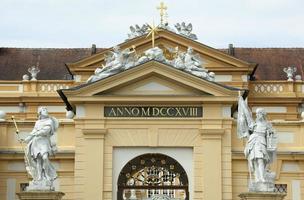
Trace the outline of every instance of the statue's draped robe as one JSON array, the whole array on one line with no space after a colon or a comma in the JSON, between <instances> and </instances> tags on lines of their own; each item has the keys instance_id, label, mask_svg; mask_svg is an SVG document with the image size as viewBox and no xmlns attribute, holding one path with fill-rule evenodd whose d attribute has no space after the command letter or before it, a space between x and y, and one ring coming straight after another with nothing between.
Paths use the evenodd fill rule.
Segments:
<instances>
[{"instance_id":1,"label":"statue's draped robe","mask_svg":"<svg viewBox=\"0 0 304 200\"><path fill-rule=\"evenodd\" d=\"M247 157L250 171L254 171L254 163L256 159L260 158L264 160L265 164L271 163L275 156L275 152L268 151L267 146L267 137L273 136L274 131L270 123L265 120L265 121L257 123L252 118L252 114L249 109L247 104L240 95L238 103L238 113L237 130L237 134L239 138L248 138L248 140L244 152L246 159Z\"/></svg>"},{"instance_id":2,"label":"statue's draped robe","mask_svg":"<svg viewBox=\"0 0 304 200\"><path fill-rule=\"evenodd\" d=\"M54 133L55 129L55 126L51 118L47 118L45 119L41 119L37 121L36 122L33 130L29 136L27 136L31 138L27 145L27 147L26 151L28 160L26 160L27 168L27 169L33 178L34 180L38 180L37 165L36 161L37 162L41 159L44 154L48 154L48 156L53 154L51 141L50 138ZM52 164L49 161L46 165L42 165L42 170L43 168L45 178L49 181L52 181L56 179L57 175L56 171Z\"/></svg>"},{"instance_id":3,"label":"statue's draped robe","mask_svg":"<svg viewBox=\"0 0 304 200\"><path fill-rule=\"evenodd\" d=\"M249 163L251 171L252 169L253 171L253 163L255 159L263 159L266 165L267 164L271 161L270 160L269 154L267 150L267 140L266 142L267 135L271 130L268 122L265 121L264 123L257 122L253 124L252 133L250 135L245 148L244 153Z\"/></svg>"}]
</instances>

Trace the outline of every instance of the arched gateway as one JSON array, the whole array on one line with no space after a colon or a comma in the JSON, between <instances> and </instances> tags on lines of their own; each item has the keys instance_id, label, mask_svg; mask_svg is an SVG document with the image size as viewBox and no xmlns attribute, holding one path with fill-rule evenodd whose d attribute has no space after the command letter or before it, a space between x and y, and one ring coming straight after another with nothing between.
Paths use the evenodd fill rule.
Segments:
<instances>
[{"instance_id":1,"label":"arched gateway","mask_svg":"<svg viewBox=\"0 0 304 200\"><path fill-rule=\"evenodd\" d=\"M186 173L183 167L174 159L166 155L160 154L143 154L133 159L126 164L121 171L118 178L118 183L117 200L136 199L140 199L144 200L149 199L153 200L164 199L182 199L189 200L189 191L188 178Z\"/></svg>"}]
</instances>

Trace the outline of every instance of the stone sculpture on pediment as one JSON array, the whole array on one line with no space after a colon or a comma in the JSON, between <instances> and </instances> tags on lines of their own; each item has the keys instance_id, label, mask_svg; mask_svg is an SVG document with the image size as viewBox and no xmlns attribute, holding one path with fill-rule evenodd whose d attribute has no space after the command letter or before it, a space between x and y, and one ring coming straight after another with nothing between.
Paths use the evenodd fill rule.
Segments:
<instances>
[{"instance_id":1,"label":"stone sculpture on pediment","mask_svg":"<svg viewBox=\"0 0 304 200\"><path fill-rule=\"evenodd\" d=\"M128 33L128 40L144 35L148 33L148 26L147 24L143 24L141 27L137 24L134 26L130 26L130 33Z\"/></svg>"},{"instance_id":2,"label":"stone sculpture on pediment","mask_svg":"<svg viewBox=\"0 0 304 200\"><path fill-rule=\"evenodd\" d=\"M158 47L154 47L145 51L143 56L138 59L138 63L142 63L147 61L150 60L156 60L162 62L166 61L166 60L163 54L163 50Z\"/></svg>"},{"instance_id":3,"label":"stone sculpture on pediment","mask_svg":"<svg viewBox=\"0 0 304 200\"><path fill-rule=\"evenodd\" d=\"M167 59L164 54L164 51L159 47L154 47L144 51L143 55L138 56L136 52L135 47L125 49L121 51L119 47L115 46L108 54L105 58L105 64L101 67L96 68L94 74L87 81L88 83L96 81L110 76L121 72L138 65L151 60L155 60L169 65L175 68L201 78L206 79L210 81L214 81L214 73L209 71L203 66L203 62L200 57L196 54L194 54L192 47L188 47L187 52L180 52L177 46L174 50L170 50L173 58L172 60Z\"/></svg>"},{"instance_id":4,"label":"stone sculpture on pediment","mask_svg":"<svg viewBox=\"0 0 304 200\"><path fill-rule=\"evenodd\" d=\"M168 22L166 22L166 23L160 24L156 27L159 29L161 29L169 31L183 36L188 38L192 40L196 40L198 39L196 34L192 33L193 28L192 23L187 24L184 22L180 23L176 23L172 29ZM137 24L133 26L130 26L130 32L126 35L128 35L128 39L125 40L130 40L134 38L142 36L148 34L149 30L149 25L147 24L143 24L141 27Z\"/></svg>"},{"instance_id":5,"label":"stone sculpture on pediment","mask_svg":"<svg viewBox=\"0 0 304 200\"><path fill-rule=\"evenodd\" d=\"M203 63L201 59L198 55L194 54L193 51L192 47L188 47L187 51L186 53L182 52L179 52L177 48L176 50L177 52L177 56L175 59L173 63L175 67L179 69L187 72L199 77L206 79L210 81L214 81L214 73L212 72L208 72L208 70L203 67L202 64Z\"/></svg>"},{"instance_id":6,"label":"stone sculpture on pediment","mask_svg":"<svg viewBox=\"0 0 304 200\"><path fill-rule=\"evenodd\" d=\"M97 67L93 75L86 81L89 82L93 82L107 77L125 70L135 65L136 60L137 61L135 49L126 49L122 51L121 51L119 46L113 46L113 51L109 51L105 58L105 65L102 66L102 68Z\"/></svg>"},{"instance_id":7,"label":"stone sculpture on pediment","mask_svg":"<svg viewBox=\"0 0 304 200\"><path fill-rule=\"evenodd\" d=\"M192 47L188 47L187 51L185 55L185 65L187 69L191 70L201 66L202 62L198 55L196 55L193 53L193 49ZM205 70L203 71L208 71L206 70Z\"/></svg>"},{"instance_id":8,"label":"stone sculpture on pediment","mask_svg":"<svg viewBox=\"0 0 304 200\"><path fill-rule=\"evenodd\" d=\"M192 29L193 29L192 25L190 22L187 26L185 22L180 23L182 24L178 23L174 25L176 29L178 34L182 35L189 38L193 40L197 40L197 36L196 35L192 33Z\"/></svg>"},{"instance_id":9,"label":"stone sculpture on pediment","mask_svg":"<svg viewBox=\"0 0 304 200\"><path fill-rule=\"evenodd\" d=\"M178 47L176 47L176 52L177 50L176 56L177 54L176 58L175 58L173 63L176 68L181 70L185 70L186 67L184 62L185 58L185 54L184 52L180 52L178 51Z\"/></svg>"}]
</instances>

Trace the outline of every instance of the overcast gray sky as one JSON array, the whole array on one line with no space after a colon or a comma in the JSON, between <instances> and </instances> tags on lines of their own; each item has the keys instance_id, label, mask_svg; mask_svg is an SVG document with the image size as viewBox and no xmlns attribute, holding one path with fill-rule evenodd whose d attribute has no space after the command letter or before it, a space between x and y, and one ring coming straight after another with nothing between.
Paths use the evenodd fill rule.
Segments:
<instances>
[{"instance_id":1,"label":"overcast gray sky","mask_svg":"<svg viewBox=\"0 0 304 200\"><path fill-rule=\"evenodd\" d=\"M129 26L135 24L151 23L152 21L159 22L159 15L156 7L161 0L0 0L0 47L62 47L66 48L81 47L90 47L93 42L98 47L110 47L125 40L129 31ZM304 0L163 0L168 7L168 22L173 26L175 23L184 21L193 23L193 31L198 37L198 41L216 48L226 48L230 42L239 47L304 47Z\"/></svg>"}]
</instances>

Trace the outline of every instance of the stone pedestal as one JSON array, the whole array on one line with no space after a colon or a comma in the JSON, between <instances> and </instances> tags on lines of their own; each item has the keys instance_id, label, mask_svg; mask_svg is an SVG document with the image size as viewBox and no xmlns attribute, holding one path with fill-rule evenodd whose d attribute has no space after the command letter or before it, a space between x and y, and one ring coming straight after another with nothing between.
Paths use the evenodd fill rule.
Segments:
<instances>
[{"instance_id":1,"label":"stone pedestal","mask_svg":"<svg viewBox=\"0 0 304 200\"><path fill-rule=\"evenodd\" d=\"M286 194L281 193L269 192L244 192L246 193L242 193L238 196L242 199L240 200L283 200L286 195Z\"/></svg>"},{"instance_id":2,"label":"stone pedestal","mask_svg":"<svg viewBox=\"0 0 304 200\"><path fill-rule=\"evenodd\" d=\"M61 200L64 195L64 193L56 191L26 191L24 192L16 193L20 200Z\"/></svg>"}]
</instances>

